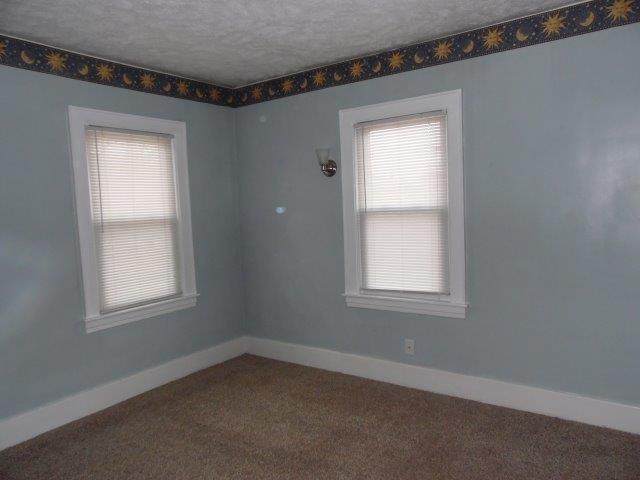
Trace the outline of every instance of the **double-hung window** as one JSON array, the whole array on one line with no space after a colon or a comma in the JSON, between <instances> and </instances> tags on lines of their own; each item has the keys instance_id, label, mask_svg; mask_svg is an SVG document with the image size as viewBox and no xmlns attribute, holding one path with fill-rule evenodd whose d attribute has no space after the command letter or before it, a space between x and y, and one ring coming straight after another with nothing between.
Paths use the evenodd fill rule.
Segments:
<instances>
[{"instance_id":1,"label":"double-hung window","mask_svg":"<svg viewBox=\"0 0 640 480\"><path fill-rule=\"evenodd\" d=\"M188 179L184 123L71 107L69 111L76 192L76 202L81 250L87 331L92 331L192 306L196 300L188 189Z\"/></svg>"},{"instance_id":2,"label":"double-hung window","mask_svg":"<svg viewBox=\"0 0 640 480\"><path fill-rule=\"evenodd\" d=\"M456 317L465 317L465 280L461 105L461 91L438 94L341 111L340 116L345 244L345 273L346 299L349 306Z\"/></svg>"}]
</instances>

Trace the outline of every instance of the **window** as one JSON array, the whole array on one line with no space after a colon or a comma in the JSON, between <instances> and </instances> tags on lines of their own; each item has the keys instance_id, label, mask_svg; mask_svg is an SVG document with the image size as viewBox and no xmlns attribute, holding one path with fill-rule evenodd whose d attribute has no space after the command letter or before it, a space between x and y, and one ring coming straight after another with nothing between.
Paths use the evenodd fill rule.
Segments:
<instances>
[{"instance_id":1,"label":"window","mask_svg":"<svg viewBox=\"0 0 640 480\"><path fill-rule=\"evenodd\" d=\"M349 306L462 318L466 315L465 277L461 106L460 90L341 111L340 116L345 248L345 271L346 301Z\"/></svg>"},{"instance_id":2,"label":"window","mask_svg":"<svg viewBox=\"0 0 640 480\"><path fill-rule=\"evenodd\" d=\"M184 123L71 107L69 112L84 290L87 331L93 331L193 306L196 299L188 188L188 179Z\"/></svg>"}]
</instances>

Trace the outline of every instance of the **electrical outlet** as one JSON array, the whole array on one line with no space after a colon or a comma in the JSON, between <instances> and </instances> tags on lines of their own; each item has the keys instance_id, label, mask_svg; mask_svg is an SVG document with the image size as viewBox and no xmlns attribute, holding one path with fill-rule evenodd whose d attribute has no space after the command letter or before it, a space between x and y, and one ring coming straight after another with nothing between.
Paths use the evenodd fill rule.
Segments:
<instances>
[{"instance_id":1,"label":"electrical outlet","mask_svg":"<svg viewBox=\"0 0 640 480\"><path fill-rule=\"evenodd\" d=\"M415 344L414 339L404 339L404 348L405 354L410 355L414 355L415 351Z\"/></svg>"}]
</instances>

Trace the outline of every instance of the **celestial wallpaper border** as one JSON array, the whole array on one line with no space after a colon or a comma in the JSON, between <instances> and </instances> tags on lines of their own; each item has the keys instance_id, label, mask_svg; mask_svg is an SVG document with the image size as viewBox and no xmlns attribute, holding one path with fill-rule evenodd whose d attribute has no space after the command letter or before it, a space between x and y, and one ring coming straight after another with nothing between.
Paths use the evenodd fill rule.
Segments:
<instances>
[{"instance_id":1,"label":"celestial wallpaper border","mask_svg":"<svg viewBox=\"0 0 640 480\"><path fill-rule=\"evenodd\" d=\"M415 70L534 45L628 24L640 21L640 0L595 0L542 13L405 47L334 64L266 81L235 89L236 101L234 106L239 107L317 90Z\"/></svg>"},{"instance_id":2,"label":"celestial wallpaper border","mask_svg":"<svg viewBox=\"0 0 640 480\"><path fill-rule=\"evenodd\" d=\"M105 85L143 92L219 105L231 106L235 100L233 89L172 75L79 54L6 36L0 34L0 64Z\"/></svg>"},{"instance_id":3,"label":"celestial wallpaper border","mask_svg":"<svg viewBox=\"0 0 640 480\"><path fill-rule=\"evenodd\" d=\"M593 0L547 12L413 45L313 69L233 89L109 61L0 35L0 64L121 88L235 108L313 91L496 53L548 42L633 23L640 22L640 0Z\"/></svg>"}]
</instances>

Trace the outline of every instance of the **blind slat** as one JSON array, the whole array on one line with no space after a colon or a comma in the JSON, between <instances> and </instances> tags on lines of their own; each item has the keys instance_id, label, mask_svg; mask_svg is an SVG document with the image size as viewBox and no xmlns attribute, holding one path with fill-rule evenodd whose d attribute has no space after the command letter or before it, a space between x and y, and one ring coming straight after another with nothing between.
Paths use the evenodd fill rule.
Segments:
<instances>
[{"instance_id":1,"label":"blind slat","mask_svg":"<svg viewBox=\"0 0 640 480\"><path fill-rule=\"evenodd\" d=\"M357 195L357 210L360 234L362 285L364 289L445 294L449 292L448 191L448 170L446 148L446 112L398 118L356 125Z\"/></svg>"},{"instance_id":2,"label":"blind slat","mask_svg":"<svg viewBox=\"0 0 640 480\"><path fill-rule=\"evenodd\" d=\"M178 266L178 220L171 137L166 135L89 126L85 133L91 195L91 206L98 265L98 278L101 312L105 313L178 295L181 291Z\"/></svg>"}]
</instances>

